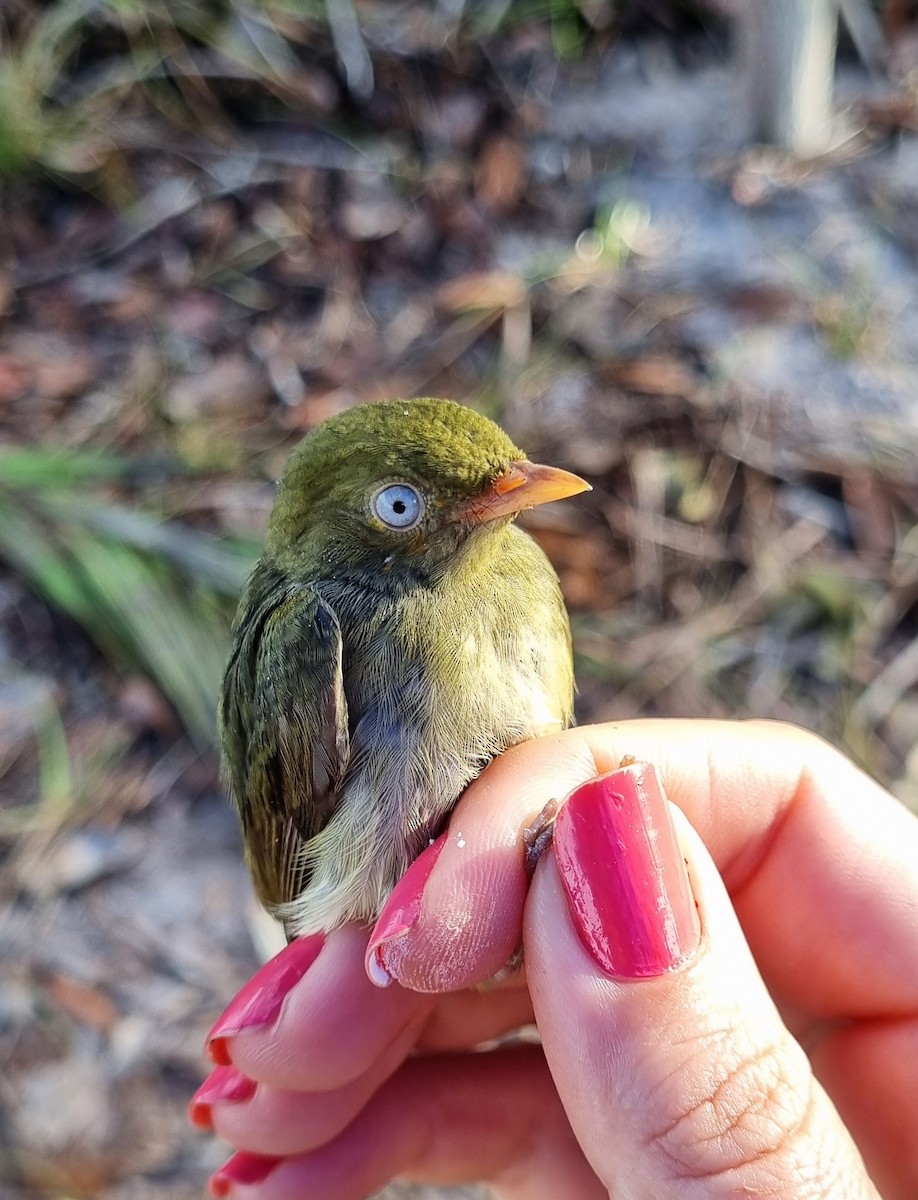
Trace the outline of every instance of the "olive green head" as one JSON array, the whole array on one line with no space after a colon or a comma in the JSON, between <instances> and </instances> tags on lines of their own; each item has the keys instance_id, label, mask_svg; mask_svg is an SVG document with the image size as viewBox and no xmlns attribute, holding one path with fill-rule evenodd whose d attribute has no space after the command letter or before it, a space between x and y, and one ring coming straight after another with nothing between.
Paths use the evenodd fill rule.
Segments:
<instances>
[{"instance_id":1,"label":"olive green head","mask_svg":"<svg viewBox=\"0 0 918 1200\"><path fill-rule=\"evenodd\" d=\"M426 398L355 407L322 423L309 433L291 455L282 479L267 533L266 553L287 565L341 571L385 566L388 575L397 574L400 566L430 572L449 560L473 535L500 529L524 507L583 489L582 481L558 491L557 479L576 477L528 463L525 455L496 424L472 410L450 401ZM546 494L545 472L555 480L555 494ZM543 472L535 482L529 478L530 472Z\"/></svg>"}]
</instances>

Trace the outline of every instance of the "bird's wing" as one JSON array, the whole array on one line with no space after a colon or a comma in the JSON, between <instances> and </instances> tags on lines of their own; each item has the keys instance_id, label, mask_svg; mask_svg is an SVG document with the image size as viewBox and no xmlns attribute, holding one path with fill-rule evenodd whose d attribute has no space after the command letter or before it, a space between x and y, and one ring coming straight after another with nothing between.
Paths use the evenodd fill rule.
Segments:
<instances>
[{"instance_id":1,"label":"bird's wing","mask_svg":"<svg viewBox=\"0 0 918 1200\"><path fill-rule=\"evenodd\" d=\"M337 795L349 756L348 716L342 678L342 642L338 621L332 608L309 586L292 585L246 608L246 618L239 624L224 680L220 706L220 720L224 775L241 820L247 859L259 898L270 910L297 897L308 880L302 848L325 826L335 811Z\"/></svg>"}]
</instances>

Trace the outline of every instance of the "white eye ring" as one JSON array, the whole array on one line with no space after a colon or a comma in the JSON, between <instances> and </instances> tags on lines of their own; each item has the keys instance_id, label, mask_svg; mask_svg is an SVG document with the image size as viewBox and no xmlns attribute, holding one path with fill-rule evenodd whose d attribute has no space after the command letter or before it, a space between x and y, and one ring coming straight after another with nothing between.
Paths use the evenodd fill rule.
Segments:
<instances>
[{"instance_id":1,"label":"white eye ring","mask_svg":"<svg viewBox=\"0 0 918 1200\"><path fill-rule=\"evenodd\" d=\"M384 486L375 493L371 500L371 508L374 515L389 528L403 531L412 529L420 523L424 513L424 502L420 492L412 485L405 483L393 483Z\"/></svg>"}]
</instances>

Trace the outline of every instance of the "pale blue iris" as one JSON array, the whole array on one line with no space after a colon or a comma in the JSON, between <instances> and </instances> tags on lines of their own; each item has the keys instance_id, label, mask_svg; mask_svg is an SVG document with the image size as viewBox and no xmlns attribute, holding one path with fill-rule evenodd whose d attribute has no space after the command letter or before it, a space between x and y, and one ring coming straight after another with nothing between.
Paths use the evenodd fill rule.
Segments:
<instances>
[{"instance_id":1,"label":"pale blue iris","mask_svg":"<svg viewBox=\"0 0 918 1200\"><path fill-rule=\"evenodd\" d=\"M374 514L385 524L394 529L402 530L411 528L419 522L423 513L423 500L417 489L406 483L395 483L382 488L374 497L372 503Z\"/></svg>"}]
</instances>

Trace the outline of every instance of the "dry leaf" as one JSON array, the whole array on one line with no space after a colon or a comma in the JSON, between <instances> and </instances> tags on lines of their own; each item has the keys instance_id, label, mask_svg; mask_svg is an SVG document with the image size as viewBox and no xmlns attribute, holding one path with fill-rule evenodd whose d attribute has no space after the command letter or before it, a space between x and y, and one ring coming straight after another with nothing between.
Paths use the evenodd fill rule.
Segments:
<instances>
[{"instance_id":1,"label":"dry leaf","mask_svg":"<svg viewBox=\"0 0 918 1200\"><path fill-rule=\"evenodd\" d=\"M519 142L505 135L495 135L488 139L481 152L477 165L475 177L475 196L485 205L500 212L506 212L513 208L521 196L528 175L526 155Z\"/></svg>"},{"instance_id":2,"label":"dry leaf","mask_svg":"<svg viewBox=\"0 0 918 1200\"><path fill-rule=\"evenodd\" d=\"M439 307L451 312L477 310L497 310L516 307L526 300L526 289L524 281L517 275L502 271L494 271L467 275L443 285L436 294L436 302Z\"/></svg>"},{"instance_id":3,"label":"dry leaf","mask_svg":"<svg viewBox=\"0 0 918 1200\"><path fill-rule=\"evenodd\" d=\"M689 396L695 392L697 385L696 376L683 360L666 354L610 363L603 365L603 375L610 381L623 388L636 392L651 395L666 395Z\"/></svg>"},{"instance_id":4,"label":"dry leaf","mask_svg":"<svg viewBox=\"0 0 918 1200\"><path fill-rule=\"evenodd\" d=\"M0 354L0 401L8 401L18 399L27 391L31 377L31 372L29 368L20 357L14 354Z\"/></svg>"},{"instance_id":5,"label":"dry leaf","mask_svg":"<svg viewBox=\"0 0 918 1200\"><path fill-rule=\"evenodd\" d=\"M109 1032L119 1020L120 1014L116 1006L106 993L99 988L64 975L50 975L46 982L46 988L52 999L74 1019L102 1032Z\"/></svg>"},{"instance_id":6,"label":"dry leaf","mask_svg":"<svg viewBox=\"0 0 918 1200\"><path fill-rule=\"evenodd\" d=\"M270 396L270 383L263 368L240 354L230 353L216 359L202 372L176 380L168 390L163 405L172 418L179 421L193 421L205 415L228 414L255 409L263 405Z\"/></svg>"}]
</instances>

